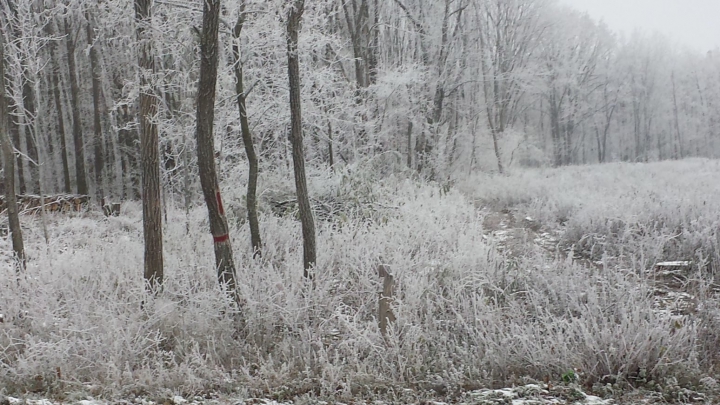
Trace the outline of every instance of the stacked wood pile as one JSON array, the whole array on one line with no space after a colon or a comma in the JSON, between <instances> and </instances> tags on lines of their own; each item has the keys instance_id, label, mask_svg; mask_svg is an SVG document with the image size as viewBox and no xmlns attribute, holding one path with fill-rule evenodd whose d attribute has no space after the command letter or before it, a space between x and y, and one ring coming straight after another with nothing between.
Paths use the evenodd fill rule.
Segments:
<instances>
[{"instance_id":1,"label":"stacked wood pile","mask_svg":"<svg viewBox=\"0 0 720 405\"><path fill-rule=\"evenodd\" d=\"M39 213L44 202L44 204L46 212L78 212L85 211L89 208L90 196L84 195L62 194L56 195L45 196L42 202L40 195L17 195L18 207L21 214L32 215ZM4 196L0 196L0 212L7 209L6 201Z\"/></svg>"}]
</instances>

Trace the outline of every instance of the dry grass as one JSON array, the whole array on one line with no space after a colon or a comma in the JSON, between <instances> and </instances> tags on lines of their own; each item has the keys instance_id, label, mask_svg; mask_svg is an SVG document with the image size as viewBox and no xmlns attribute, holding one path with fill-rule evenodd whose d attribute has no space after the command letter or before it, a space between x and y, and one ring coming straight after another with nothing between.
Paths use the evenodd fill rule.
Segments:
<instances>
[{"instance_id":1,"label":"dry grass","mask_svg":"<svg viewBox=\"0 0 720 405\"><path fill-rule=\"evenodd\" d=\"M720 268L720 188L717 183L720 176L720 160L690 159L682 161L670 161L645 164L615 163L602 165L519 171L507 176L480 175L464 181L459 187L482 204L490 205L498 209L513 209L531 217L550 227L561 223L564 233L563 242L595 260L606 259L612 265L619 263L647 268L662 260L693 260L698 267L714 275Z\"/></svg>"},{"instance_id":2,"label":"dry grass","mask_svg":"<svg viewBox=\"0 0 720 405\"><path fill-rule=\"evenodd\" d=\"M315 192L343 198L353 191L345 185L360 181L373 196L371 215L355 210L318 224L319 255L314 290L303 282L299 224L291 216L275 218L265 206L260 222L266 248L262 260L252 261L247 226L240 221L232 233L243 305L236 309L216 285L204 207L192 209L189 234L185 233L185 215L171 207L165 234L166 282L164 293L152 301L143 294L141 212L138 204L128 204L121 218L83 217L52 217L50 246L44 246L36 220L24 218L30 260L27 274L18 284L8 268L2 268L0 309L8 320L0 326L0 384L10 394L30 390L59 394L99 387L108 398L135 392L233 390L284 398L307 392L327 396L351 396L399 387L427 389L450 394L467 388L510 385L528 378L558 380L569 370L578 369L583 383L634 381L642 373L659 382L672 377L689 386L702 377L701 362L712 348L698 343L707 336L701 323L678 326L652 308L653 300L644 280L630 272L591 269L530 249L526 257L503 258L483 237L482 218L472 202L456 189L441 197L437 186L390 178L383 181L316 177ZM375 269L380 261L391 265L397 284L397 299L393 307L397 320L384 341L375 320L380 282ZM516 205L522 202L539 213L547 211L532 190L516 195L511 186L546 174L526 174L505 184L478 184L481 195L490 190ZM265 177L262 191L286 187L289 183ZM228 205L242 205L241 199L228 198Z\"/></svg>"}]
</instances>

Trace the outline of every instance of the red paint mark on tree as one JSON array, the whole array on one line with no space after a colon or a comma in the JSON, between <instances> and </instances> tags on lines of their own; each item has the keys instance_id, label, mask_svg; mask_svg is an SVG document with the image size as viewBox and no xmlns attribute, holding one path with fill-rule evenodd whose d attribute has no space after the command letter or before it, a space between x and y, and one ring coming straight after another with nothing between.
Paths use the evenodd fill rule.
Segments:
<instances>
[{"instance_id":1,"label":"red paint mark on tree","mask_svg":"<svg viewBox=\"0 0 720 405\"><path fill-rule=\"evenodd\" d=\"M229 240L229 234L223 234L225 235L218 236L214 236L213 239L214 243L221 243L226 241Z\"/></svg>"},{"instance_id":2,"label":"red paint mark on tree","mask_svg":"<svg viewBox=\"0 0 720 405\"><path fill-rule=\"evenodd\" d=\"M220 215L225 215L221 197L220 190L216 191L216 198Z\"/></svg>"}]
</instances>

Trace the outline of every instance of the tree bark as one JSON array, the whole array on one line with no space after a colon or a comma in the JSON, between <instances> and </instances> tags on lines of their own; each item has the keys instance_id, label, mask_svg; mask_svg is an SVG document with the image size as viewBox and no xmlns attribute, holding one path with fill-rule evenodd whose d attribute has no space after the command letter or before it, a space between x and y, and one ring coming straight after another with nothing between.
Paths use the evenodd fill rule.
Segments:
<instances>
[{"instance_id":1,"label":"tree bark","mask_svg":"<svg viewBox=\"0 0 720 405\"><path fill-rule=\"evenodd\" d=\"M330 166L330 170L335 171L335 154L333 151L333 145L332 126L332 122L330 121L330 117L328 117L328 165ZM327 108L325 112L327 116Z\"/></svg>"},{"instance_id":2,"label":"tree bark","mask_svg":"<svg viewBox=\"0 0 720 405\"><path fill-rule=\"evenodd\" d=\"M80 113L79 87L77 77L75 54L75 41L69 20L70 16L65 18L65 30L69 73L71 88L71 104L73 124L73 138L75 150L75 165L77 188L77 193L83 195L88 195L88 188L86 176L84 150L84 146Z\"/></svg>"},{"instance_id":3,"label":"tree bark","mask_svg":"<svg viewBox=\"0 0 720 405\"><path fill-rule=\"evenodd\" d=\"M209 216L210 231L213 237L217 272L219 282L234 294L236 301L239 297L235 288L236 282L235 268L227 221L222 203L214 158L214 141L213 137L214 111L218 63L218 39L220 4L220 0L205 0L203 4L203 26L200 41L200 73L198 89L196 142L200 180Z\"/></svg>"},{"instance_id":4,"label":"tree bark","mask_svg":"<svg viewBox=\"0 0 720 405\"><path fill-rule=\"evenodd\" d=\"M53 64L51 74L51 84L56 112L58 119L57 129L60 140L60 150L63 174L63 190L67 193L71 193L71 187L66 138L63 110L61 99L60 82L60 62L56 54L57 45L55 41L50 41L49 46L51 63ZM54 34L52 26L55 24L49 23L46 26L48 33L51 37Z\"/></svg>"},{"instance_id":5,"label":"tree bark","mask_svg":"<svg viewBox=\"0 0 720 405\"><path fill-rule=\"evenodd\" d=\"M356 86L359 88L366 88L369 83L367 74L369 58L368 59L367 45L371 39L369 37L368 20L369 16L367 0L360 0L359 6L356 0L347 1L343 0L341 2L345 16L346 22L351 39L354 59ZM352 7L352 14L348 6L348 2Z\"/></svg>"},{"instance_id":6,"label":"tree bark","mask_svg":"<svg viewBox=\"0 0 720 405\"><path fill-rule=\"evenodd\" d=\"M16 119L18 115L17 107L12 99L6 98L6 103L9 103L11 111L8 117L7 127L12 139L12 145L17 145L19 148L21 143L20 127ZM24 162L22 156L19 154L15 155L13 150L15 157L15 163L18 175L18 190L20 194L27 194L24 168Z\"/></svg>"},{"instance_id":7,"label":"tree bark","mask_svg":"<svg viewBox=\"0 0 720 405\"><path fill-rule=\"evenodd\" d=\"M243 67L240 59L239 40L246 16L245 11L245 0L240 4L240 10L236 24L233 31L233 35L235 39L232 47L235 70L237 100L240 118L242 137L244 146L248 160L249 170L246 201L248 214L248 219L251 235L251 243L253 250L253 258L262 256L262 245L258 217L256 195L259 168L258 161L254 146L247 115L246 102L246 97L243 79Z\"/></svg>"},{"instance_id":8,"label":"tree bark","mask_svg":"<svg viewBox=\"0 0 720 405\"><path fill-rule=\"evenodd\" d=\"M408 125L406 134L407 148L407 164L408 168L412 169L412 157L413 153L412 144L412 138L413 124L412 120L408 120Z\"/></svg>"},{"instance_id":9,"label":"tree bark","mask_svg":"<svg viewBox=\"0 0 720 405\"><path fill-rule=\"evenodd\" d=\"M35 139L37 126L36 121L37 112L36 109L36 101L32 83L30 79L31 74L27 69L23 72L22 85L23 111L24 130L27 155L30 160L28 168L29 168L27 175L30 182L29 191L32 193L39 193L40 186L39 173L40 168L38 167L39 161L38 148Z\"/></svg>"},{"instance_id":10,"label":"tree bark","mask_svg":"<svg viewBox=\"0 0 720 405\"><path fill-rule=\"evenodd\" d=\"M553 85L553 87L550 92L548 105L549 111L550 128L553 151L553 161L554 167L558 167L562 165L563 162L562 157L562 151L563 149L559 115L560 113L560 102L557 97L556 90Z\"/></svg>"},{"instance_id":11,"label":"tree bark","mask_svg":"<svg viewBox=\"0 0 720 405\"><path fill-rule=\"evenodd\" d=\"M291 120L291 138L294 173L299 212L302 229L303 241L303 255L304 277L312 279L312 268L316 262L316 247L314 221L308 194L304 163L305 163L303 144L301 109L300 82L298 47L298 35L299 27L304 8L304 0L295 0L288 13L287 20L287 43L289 87Z\"/></svg>"},{"instance_id":12,"label":"tree bark","mask_svg":"<svg viewBox=\"0 0 720 405\"><path fill-rule=\"evenodd\" d=\"M371 35L372 39L371 46L368 52L368 66L369 84L372 85L376 84L378 71L378 61L379 39L379 31L380 27L379 20L379 7L378 0L373 0L373 24L371 28Z\"/></svg>"},{"instance_id":13,"label":"tree bark","mask_svg":"<svg viewBox=\"0 0 720 405\"><path fill-rule=\"evenodd\" d=\"M147 28L151 25L151 6L152 0L135 0L135 17L138 46L138 62L140 69L140 115L139 119L141 131L142 200L143 210L144 256L144 278L150 291L155 292L162 287L163 279L163 242L160 188L159 149L158 130L154 120L158 110L158 102L153 92L152 76L155 72L155 67L151 36Z\"/></svg>"},{"instance_id":14,"label":"tree bark","mask_svg":"<svg viewBox=\"0 0 720 405\"><path fill-rule=\"evenodd\" d=\"M15 191L15 175L14 171L15 159L14 150L7 131L7 110L5 90L4 47L4 34L0 27L0 142L2 150L3 159L5 194L9 224L15 260L17 274L25 270L25 257L22 233L19 221L18 210Z\"/></svg>"},{"instance_id":15,"label":"tree bark","mask_svg":"<svg viewBox=\"0 0 720 405\"><path fill-rule=\"evenodd\" d=\"M673 96L673 105L674 127L678 146L677 149L679 152L679 156L675 156L676 160L679 157L681 160L684 156L683 149L683 145L681 133L679 124L678 111L675 82L674 71L671 74L671 80Z\"/></svg>"},{"instance_id":16,"label":"tree bark","mask_svg":"<svg viewBox=\"0 0 720 405\"><path fill-rule=\"evenodd\" d=\"M20 194L27 194L26 174L24 168L24 159L22 155L18 153L16 154L14 150L21 151L22 145L21 128L20 117L25 115L19 111L19 106L11 96L6 94L6 107L11 109L10 113L8 117L7 127L11 137L12 137L11 144L14 148L13 153L15 156L15 162L18 175L18 186ZM12 16L13 20L18 20L18 11L14 1L7 1L7 10ZM22 37L22 33L16 23L12 29L12 33L7 33L18 39ZM11 26L8 20L3 21L8 23L8 30ZM12 79L8 79L8 83L12 83Z\"/></svg>"},{"instance_id":17,"label":"tree bark","mask_svg":"<svg viewBox=\"0 0 720 405\"><path fill-rule=\"evenodd\" d=\"M101 119L101 89L99 53L96 41L96 35L91 23L91 17L89 12L86 12L86 32L89 49L92 81L93 117L94 141L93 139L94 153L94 166L96 197L99 203L104 196L103 168L104 166L103 137Z\"/></svg>"}]
</instances>

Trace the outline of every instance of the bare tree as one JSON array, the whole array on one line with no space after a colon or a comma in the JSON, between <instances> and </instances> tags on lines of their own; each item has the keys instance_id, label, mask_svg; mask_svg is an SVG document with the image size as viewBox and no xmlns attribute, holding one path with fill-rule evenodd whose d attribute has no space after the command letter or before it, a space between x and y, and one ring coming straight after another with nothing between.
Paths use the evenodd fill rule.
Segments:
<instances>
[{"instance_id":1,"label":"bare tree","mask_svg":"<svg viewBox=\"0 0 720 405\"><path fill-rule=\"evenodd\" d=\"M143 226L145 246L144 257L144 277L151 291L155 291L163 284L163 253L159 161L159 151L158 130L154 120L158 110L158 102L153 92L151 77L155 72L155 66L151 38L148 28L151 20L151 10L152 0L135 0L135 16L138 45L138 63L141 70L140 75L140 111L142 184Z\"/></svg>"},{"instance_id":2,"label":"bare tree","mask_svg":"<svg viewBox=\"0 0 720 405\"><path fill-rule=\"evenodd\" d=\"M374 83L376 78L377 60L378 17L379 11L376 0L373 5L373 14L374 23L370 19L370 0L340 0L342 5L345 17L345 21L350 35L354 59L356 82L357 87L364 88Z\"/></svg>"},{"instance_id":3,"label":"bare tree","mask_svg":"<svg viewBox=\"0 0 720 405\"><path fill-rule=\"evenodd\" d=\"M240 52L239 45L240 37L246 16L245 8L246 2L242 0L236 24L233 30L234 41L232 49L234 61L234 70L236 82L236 92L240 118L242 137L244 146L248 160L249 170L246 200L253 252L253 257L262 255L261 251L262 247L258 218L256 193L259 168L258 167L258 158L255 151L252 134L250 128L247 115L246 102L246 96L243 79L243 63L240 59Z\"/></svg>"},{"instance_id":4,"label":"bare tree","mask_svg":"<svg viewBox=\"0 0 720 405\"><path fill-rule=\"evenodd\" d=\"M311 271L316 262L316 247L314 221L308 194L305 170L305 161L303 144L299 63L298 46L298 35L301 19L304 9L304 0L294 0L290 7L287 17L287 41L288 71L290 102L291 122L291 138L294 173L298 205L303 237L303 253L304 277L312 278Z\"/></svg>"},{"instance_id":5,"label":"bare tree","mask_svg":"<svg viewBox=\"0 0 720 405\"><path fill-rule=\"evenodd\" d=\"M220 188L218 183L214 158L214 141L213 137L214 113L218 64L218 38L220 11L220 0L205 0L203 4L203 24L200 39L200 52L201 56L196 119L197 123L196 136L198 163L201 185L209 216L210 229L214 242L214 248L219 282L224 285L238 298L235 288L236 278L232 247L229 237L229 230L221 198Z\"/></svg>"},{"instance_id":6,"label":"bare tree","mask_svg":"<svg viewBox=\"0 0 720 405\"><path fill-rule=\"evenodd\" d=\"M609 53L603 57L603 68L602 81L600 85L602 93L599 97L600 106L597 112L600 117L593 122L596 138L596 142L598 158L598 163L605 163L607 156L607 141L614 114L617 110L621 93L623 78L617 78L618 72L612 69L612 65L616 63L615 56Z\"/></svg>"},{"instance_id":7,"label":"bare tree","mask_svg":"<svg viewBox=\"0 0 720 405\"><path fill-rule=\"evenodd\" d=\"M491 134L499 172L502 173L504 169L498 142L508 126L512 125L517 116L519 103L524 91L521 78L532 51L533 40L538 37L538 14L537 9L539 0L489 0L483 2L477 9L478 15L480 55L483 80L483 93L485 97L486 115Z\"/></svg>"},{"instance_id":8,"label":"bare tree","mask_svg":"<svg viewBox=\"0 0 720 405\"><path fill-rule=\"evenodd\" d=\"M675 79L675 73L676 72L672 71L670 76L671 78L672 90L673 112L674 124L675 136L676 134L679 156L681 158L683 157L683 145L678 114L678 110L677 95ZM677 158L678 156L673 156Z\"/></svg>"},{"instance_id":9,"label":"bare tree","mask_svg":"<svg viewBox=\"0 0 720 405\"><path fill-rule=\"evenodd\" d=\"M12 241L13 249L16 261L16 269L18 273L24 270L25 266L25 257L23 240L18 215L18 209L15 191L15 158L14 149L7 131L7 124L8 112L6 103L5 86L5 68L4 35L2 27L4 23L0 17L0 140L3 159L5 197L7 204L7 208L9 225Z\"/></svg>"},{"instance_id":10,"label":"bare tree","mask_svg":"<svg viewBox=\"0 0 720 405\"><path fill-rule=\"evenodd\" d=\"M443 118L447 100L452 93L459 90L462 86L456 83L457 77L464 68L460 60L450 58L463 54L462 48L457 42L462 37L464 13L469 4L467 0L447 0L432 2L418 1L414 10L403 0L393 0L416 31L419 51L412 51L419 54L421 62L433 72L432 79L427 81L434 89L426 94L428 98L432 95L425 113L425 125L421 127L415 143L416 167L418 172L427 171L431 178L437 176L440 169L437 157L441 134L440 127L445 123ZM433 28L437 23L436 16L440 16L440 29L439 42L434 41Z\"/></svg>"},{"instance_id":11,"label":"bare tree","mask_svg":"<svg viewBox=\"0 0 720 405\"><path fill-rule=\"evenodd\" d=\"M577 130L590 114L591 107L585 102L598 89L596 72L601 56L605 54L608 42L608 36L606 31L597 27L589 18L578 13L566 14L567 20L555 25L544 41L541 41L541 57L546 69L544 95L549 113L554 165L558 166L576 163L575 153L580 145L577 138Z\"/></svg>"}]
</instances>

